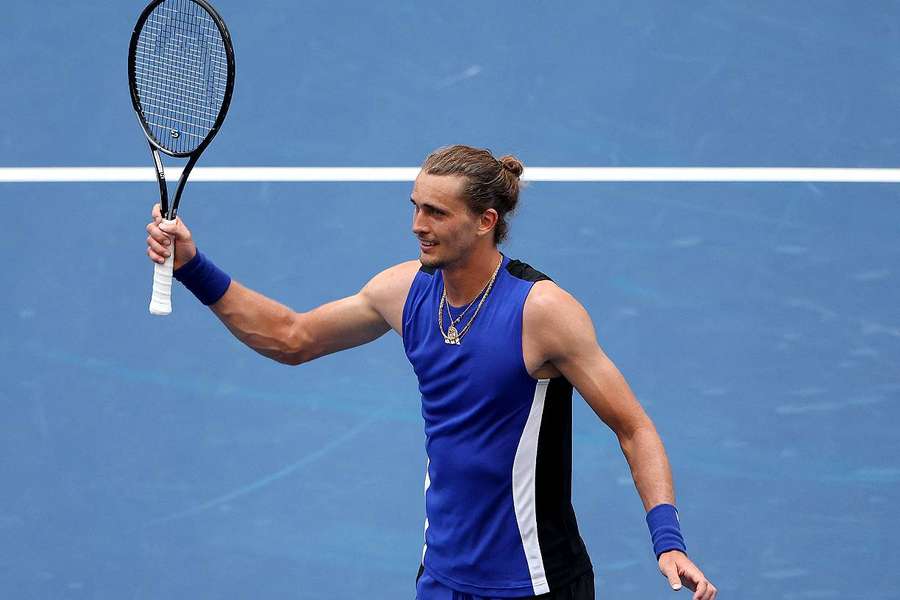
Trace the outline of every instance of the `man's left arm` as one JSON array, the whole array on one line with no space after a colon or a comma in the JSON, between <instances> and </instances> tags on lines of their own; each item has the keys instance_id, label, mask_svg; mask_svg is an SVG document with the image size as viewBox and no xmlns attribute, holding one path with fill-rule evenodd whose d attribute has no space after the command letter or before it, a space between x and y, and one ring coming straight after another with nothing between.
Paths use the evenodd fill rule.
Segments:
<instances>
[{"instance_id":1,"label":"man's left arm","mask_svg":"<svg viewBox=\"0 0 900 600\"><path fill-rule=\"evenodd\" d=\"M525 306L524 325L530 348L540 348L540 357L557 368L578 391L598 416L616 434L625 457L629 464L637 491L647 512L661 505L675 505L675 498L671 471L663 444L652 422L639 403L619 370L599 346L590 316L576 299L549 280L534 284ZM658 560L659 568L675 590L684 585L695 592L693 600L714 600L717 590L685 554L676 549L660 553Z\"/></svg>"}]
</instances>

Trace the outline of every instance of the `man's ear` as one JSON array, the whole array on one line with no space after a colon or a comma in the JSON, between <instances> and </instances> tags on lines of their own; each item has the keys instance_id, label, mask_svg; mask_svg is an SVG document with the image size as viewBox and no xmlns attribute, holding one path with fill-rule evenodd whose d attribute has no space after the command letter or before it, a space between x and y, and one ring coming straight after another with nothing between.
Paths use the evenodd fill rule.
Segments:
<instances>
[{"instance_id":1,"label":"man's ear","mask_svg":"<svg viewBox=\"0 0 900 600\"><path fill-rule=\"evenodd\" d=\"M479 223L478 232L479 235L485 235L492 232L492 231L499 219L499 215L495 209L489 208L481 214Z\"/></svg>"}]
</instances>

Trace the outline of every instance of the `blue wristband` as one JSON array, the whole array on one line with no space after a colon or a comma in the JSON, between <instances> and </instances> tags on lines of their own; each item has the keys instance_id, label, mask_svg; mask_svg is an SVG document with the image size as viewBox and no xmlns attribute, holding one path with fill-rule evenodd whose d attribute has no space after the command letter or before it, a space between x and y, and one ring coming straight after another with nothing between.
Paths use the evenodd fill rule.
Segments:
<instances>
[{"instance_id":1,"label":"blue wristband","mask_svg":"<svg viewBox=\"0 0 900 600\"><path fill-rule=\"evenodd\" d=\"M196 296L203 304L209 306L218 301L226 292L231 282L230 276L223 272L211 261L198 250L192 259L173 272L174 277Z\"/></svg>"},{"instance_id":2,"label":"blue wristband","mask_svg":"<svg viewBox=\"0 0 900 600\"><path fill-rule=\"evenodd\" d=\"M662 553L671 550L679 550L686 553L686 548L681 531L676 508L670 504L660 504L649 511L645 517L649 528L657 561Z\"/></svg>"}]
</instances>

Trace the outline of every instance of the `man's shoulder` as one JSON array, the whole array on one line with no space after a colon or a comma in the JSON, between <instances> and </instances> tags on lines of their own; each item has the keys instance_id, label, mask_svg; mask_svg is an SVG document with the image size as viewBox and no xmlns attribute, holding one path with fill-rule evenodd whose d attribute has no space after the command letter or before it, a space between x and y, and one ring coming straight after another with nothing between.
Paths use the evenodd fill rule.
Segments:
<instances>
[{"instance_id":1,"label":"man's shoulder","mask_svg":"<svg viewBox=\"0 0 900 600\"><path fill-rule=\"evenodd\" d=\"M525 301L524 312L524 317L533 324L541 322L548 324L559 320L561 312L563 318L573 310L581 308L580 303L568 292L549 276L525 262L515 259L510 259L506 267L507 272L515 278L532 283Z\"/></svg>"},{"instance_id":2,"label":"man's shoulder","mask_svg":"<svg viewBox=\"0 0 900 600\"><path fill-rule=\"evenodd\" d=\"M580 302L570 293L552 281L544 280L534 283L526 300L523 312L523 331L537 354L547 361L556 361L594 338L594 328L591 318Z\"/></svg>"},{"instance_id":3,"label":"man's shoulder","mask_svg":"<svg viewBox=\"0 0 900 600\"><path fill-rule=\"evenodd\" d=\"M377 302L395 302L404 299L421 265L418 260L410 260L389 267L378 273L365 285L362 292Z\"/></svg>"},{"instance_id":4,"label":"man's shoulder","mask_svg":"<svg viewBox=\"0 0 900 600\"><path fill-rule=\"evenodd\" d=\"M555 327L565 323L571 318L579 316L585 312L584 308L574 296L555 282L548 278L536 281L532 286L526 299L523 314L523 318L533 326Z\"/></svg>"},{"instance_id":5,"label":"man's shoulder","mask_svg":"<svg viewBox=\"0 0 900 600\"><path fill-rule=\"evenodd\" d=\"M394 330L400 334L403 306L414 279L421 265L418 260L411 260L394 265L385 269L373 277L369 281L362 289L360 294L370 307L379 313Z\"/></svg>"},{"instance_id":6,"label":"man's shoulder","mask_svg":"<svg viewBox=\"0 0 900 600\"><path fill-rule=\"evenodd\" d=\"M382 276L387 277L405 277L410 276L414 277L416 272L422 267L421 262L417 259L402 262L389 267L380 272L376 277Z\"/></svg>"}]
</instances>

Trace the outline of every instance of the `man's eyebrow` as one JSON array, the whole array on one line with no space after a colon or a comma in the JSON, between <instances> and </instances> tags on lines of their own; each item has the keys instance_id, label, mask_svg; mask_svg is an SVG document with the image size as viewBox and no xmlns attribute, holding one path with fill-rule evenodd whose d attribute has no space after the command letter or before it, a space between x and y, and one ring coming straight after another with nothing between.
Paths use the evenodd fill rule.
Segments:
<instances>
[{"instance_id":1,"label":"man's eyebrow","mask_svg":"<svg viewBox=\"0 0 900 600\"><path fill-rule=\"evenodd\" d=\"M427 202L421 202L421 206L440 212L447 212L446 210L440 207L434 205ZM417 202L410 196L410 202L417 206Z\"/></svg>"}]
</instances>

